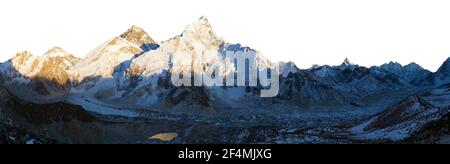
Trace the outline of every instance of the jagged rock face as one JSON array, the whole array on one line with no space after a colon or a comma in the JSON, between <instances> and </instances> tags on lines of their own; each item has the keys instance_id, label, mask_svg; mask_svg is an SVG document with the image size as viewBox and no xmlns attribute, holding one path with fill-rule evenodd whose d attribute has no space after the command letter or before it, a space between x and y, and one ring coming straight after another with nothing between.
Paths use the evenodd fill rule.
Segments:
<instances>
[{"instance_id":1,"label":"jagged rock face","mask_svg":"<svg viewBox=\"0 0 450 164\"><path fill-rule=\"evenodd\" d=\"M19 53L7 62L2 64L2 75L4 79L3 82L6 86L19 84L29 88L37 93L37 94L45 96L55 96L64 94L68 92L72 86L71 85L71 75L67 72L80 60L77 58L58 47L54 47L41 56L34 56L27 52Z\"/></svg>"},{"instance_id":2,"label":"jagged rock face","mask_svg":"<svg viewBox=\"0 0 450 164\"><path fill-rule=\"evenodd\" d=\"M169 101L175 99L169 98L171 93L175 93L176 88L172 87L168 88L167 85L162 86L158 84L162 81L166 81L165 84L170 83L170 74L175 72L179 73L193 68L194 72L204 71L203 70L206 63L219 62L223 61L221 60L218 54L218 48L223 42L214 35L207 19L205 17L185 28L182 35L161 43L159 48L153 51L148 52L141 55L132 60L128 67L122 75L121 79L119 84L120 88L128 88L122 86L136 86L131 91L122 96L123 97L131 102L143 102L142 105L150 105L155 103L166 97L170 99L164 104L178 104L178 101ZM189 90L185 90L184 93L191 91Z\"/></svg>"},{"instance_id":3,"label":"jagged rock face","mask_svg":"<svg viewBox=\"0 0 450 164\"><path fill-rule=\"evenodd\" d=\"M435 85L439 85L443 84L448 83L450 82L450 58L448 58L438 70L433 76L433 82Z\"/></svg>"},{"instance_id":4,"label":"jagged rock face","mask_svg":"<svg viewBox=\"0 0 450 164\"><path fill-rule=\"evenodd\" d=\"M347 59L339 66L315 66L311 69L301 70L292 62L278 64L281 72L279 96L272 98L259 98L260 86L252 87L175 87L170 80L171 74L183 74L190 70L201 72L212 70L214 65L219 67L218 73L226 77L235 74L235 65L225 56L226 52L236 52L246 55L255 54L254 58L260 65L250 65L250 67L273 67L277 66L257 51L239 44L231 44L216 36L206 18L202 18L196 22L186 27L182 34L158 44L141 28L134 26L122 35L115 37L96 48L83 59L76 58L56 46L42 56L34 56L27 52L20 53L0 67L1 72L0 81L11 88L24 88L25 92L33 91L32 97L52 96L80 106L58 102L54 103L38 104L25 101L11 94L7 89L0 87L0 143L4 138L4 130L13 131L21 138L27 134L3 121L4 116L11 118L25 125L35 132L46 133L50 130L52 134L69 143L88 143L109 140L111 135L126 138L139 131L139 138L147 134L147 129L166 130L174 125L192 133L191 125L185 125L185 116L197 123L206 120L209 124L211 119L218 119L216 132L223 131L221 120L249 123L264 121L268 124L272 121L284 123L289 122L297 122L317 123L314 119L298 116L304 112L310 117L319 117L321 123L324 117L331 120L352 119L362 115L366 116L368 111L375 113L372 108L391 106L386 110L351 130L357 138L401 140L408 137L426 124L442 118L449 111L450 87L446 85L432 90L428 93L409 97L397 104L378 97L391 96L396 100L394 92L402 92L408 88L423 89L413 85L419 84L425 77L434 80L438 79L442 84L448 83L450 61L445 62L438 72L433 74L414 63L404 66L397 63L391 63L378 67L365 68L352 63ZM258 138L266 134L271 140L280 134L277 129L270 127L260 127L255 129L250 128L247 142L263 142L264 137ZM105 123L83 110L81 106L100 115L121 115L119 123L113 122L115 117L100 117L112 122ZM317 136L323 135L324 131L333 139L337 129L318 131ZM165 124L166 119L172 121L180 118L182 113L181 123ZM346 113L332 113L327 110L342 110ZM147 118L159 120L147 125ZM200 127L201 134L210 133L204 130L205 125ZM308 109L318 109L318 113L309 113ZM161 127L155 128L155 122L163 122ZM126 122L124 117L133 117ZM8 124L7 128L3 128L3 123Z\"/></svg>"},{"instance_id":5,"label":"jagged rock face","mask_svg":"<svg viewBox=\"0 0 450 164\"><path fill-rule=\"evenodd\" d=\"M77 94L82 93L86 96L110 102L121 102L134 105L139 104L145 107L164 102L176 88L170 84L170 75L175 73L180 74L191 69L195 72L202 72L213 69L212 65L219 65L220 69L219 74L227 76L235 71L234 63L229 62L225 56L227 51L239 52L246 55L251 53L255 54L255 60L264 67L272 67L273 63L256 51L238 44L230 44L215 35L208 20L204 17L196 22L186 27L182 34L159 44L147 52L141 45L157 44L142 28L134 26L123 34L110 40L93 50L88 56L77 63L73 68L69 69L69 76L76 86L72 93ZM281 86L279 98L295 102L301 106L306 106L321 102L346 103L344 96L350 99L368 96L381 92L393 91L406 86L400 78L391 73L378 69L371 69L358 66L346 59L341 66L319 66L302 73L292 62L280 64L281 76ZM221 99L227 99L220 95L230 91L226 88L220 88L224 91L207 93L212 89L204 88L205 95ZM249 90L243 87L241 96L247 93L257 93L258 87ZM60 82L68 78L64 73L52 78ZM38 88L46 88L41 86L51 86L39 81ZM26 54L16 60L27 58ZM52 72L44 71L42 75L49 74Z\"/></svg>"},{"instance_id":6,"label":"jagged rock face","mask_svg":"<svg viewBox=\"0 0 450 164\"><path fill-rule=\"evenodd\" d=\"M437 74L441 74L443 75L450 76L450 58L448 58L439 69L437 72Z\"/></svg>"},{"instance_id":7,"label":"jagged rock face","mask_svg":"<svg viewBox=\"0 0 450 164\"><path fill-rule=\"evenodd\" d=\"M156 42L141 28L136 26L132 26L128 31L121 35L121 37L137 45L151 44L155 44Z\"/></svg>"},{"instance_id":8,"label":"jagged rock face","mask_svg":"<svg viewBox=\"0 0 450 164\"><path fill-rule=\"evenodd\" d=\"M134 26L120 37L116 37L104 43L92 51L70 71L72 74L77 84L75 91L75 93L82 93L86 96L102 99L107 99L118 95L115 94L121 90L127 90L123 92L131 92L133 89L130 85L136 84L136 79L132 79L138 76L132 76L128 79L123 78L129 67L132 60L140 55L144 52L140 44L144 44L149 43L153 44L154 42L147 34L146 32L139 28ZM132 74L138 70L131 70Z\"/></svg>"},{"instance_id":9,"label":"jagged rock face","mask_svg":"<svg viewBox=\"0 0 450 164\"><path fill-rule=\"evenodd\" d=\"M279 64L280 68L280 72L283 78L284 77L288 77L290 73L291 74L294 74L300 71L300 69L292 62L280 62Z\"/></svg>"},{"instance_id":10,"label":"jagged rock face","mask_svg":"<svg viewBox=\"0 0 450 164\"><path fill-rule=\"evenodd\" d=\"M159 47L159 46L145 31L141 28L136 26L132 26L129 30L120 36L121 37L140 47L143 51L147 52L148 51L153 50Z\"/></svg>"},{"instance_id":11,"label":"jagged rock face","mask_svg":"<svg viewBox=\"0 0 450 164\"><path fill-rule=\"evenodd\" d=\"M390 62L379 67L384 71L389 72L397 76L414 85L420 85L420 84L427 76L431 75L431 71L426 70L417 64L415 63L411 63L405 66L402 66L402 65L398 63Z\"/></svg>"},{"instance_id":12,"label":"jagged rock face","mask_svg":"<svg viewBox=\"0 0 450 164\"><path fill-rule=\"evenodd\" d=\"M345 66L349 66L354 65L347 57L342 64L343 65Z\"/></svg>"},{"instance_id":13,"label":"jagged rock face","mask_svg":"<svg viewBox=\"0 0 450 164\"><path fill-rule=\"evenodd\" d=\"M29 52L25 51L26 52L17 53L11 60L12 67L19 72L25 74L27 74L34 71L32 70L38 66L38 61L34 61L37 59Z\"/></svg>"},{"instance_id":14,"label":"jagged rock face","mask_svg":"<svg viewBox=\"0 0 450 164\"><path fill-rule=\"evenodd\" d=\"M46 52L43 56L32 56L29 52L25 52L19 53L10 60L13 68L18 72L25 76L30 77L36 76L36 75L45 70L53 71L53 74L61 73L62 71L66 71L72 68L79 60L79 59L72 55L66 52L62 49L58 47L54 47Z\"/></svg>"},{"instance_id":15,"label":"jagged rock face","mask_svg":"<svg viewBox=\"0 0 450 164\"><path fill-rule=\"evenodd\" d=\"M365 129L366 130L381 129L386 128L390 126L395 125L401 122L410 121L408 120L413 120L420 114L427 111L433 109L432 105L427 102L419 97L415 96L411 96L413 97L408 97L408 98L397 105L387 110L379 115L378 114L377 120L370 123Z\"/></svg>"},{"instance_id":16,"label":"jagged rock face","mask_svg":"<svg viewBox=\"0 0 450 164\"><path fill-rule=\"evenodd\" d=\"M288 100L294 104L303 107L308 107L315 104L341 104L345 103L343 95L340 93L330 85L325 84L317 80L317 77L313 73L303 70L295 73L291 73L286 77L281 77L280 84L280 92L278 97L285 100Z\"/></svg>"},{"instance_id":17,"label":"jagged rock face","mask_svg":"<svg viewBox=\"0 0 450 164\"><path fill-rule=\"evenodd\" d=\"M125 81L120 77L125 76L132 60L145 52L158 48L159 46L144 30L136 26L133 26L126 32L119 37L116 37L104 43L89 53L86 58L83 59L70 71L77 84L77 92L81 92L88 91L88 94L92 94L94 97L103 98L114 96L114 92L124 89L130 91L133 89L126 85L121 83L121 81ZM137 70L130 69L130 73L135 73ZM132 82L136 79L127 82L136 84ZM129 76L133 78L137 76ZM151 63L150 61L145 64ZM122 84L121 87L118 83Z\"/></svg>"},{"instance_id":18,"label":"jagged rock face","mask_svg":"<svg viewBox=\"0 0 450 164\"><path fill-rule=\"evenodd\" d=\"M156 49L146 52L142 46L156 43L140 28L134 26L120 37L117 37L100 46L89 54L86 58L81 61L71 71L78 84L77 90L89 96L102 100L120 102L146 106L159 102L166 97L175 88L169 84L169 74L175 71L182 71L188 69L184 67L172 68L172 63L176 65L177 61L188 62L196 69L203 69L207 63L216 62L220 62L218 53L218 48L223 42L216 37L212 31L207 19L202 19L197 22L187 27L183 34L174 38L164 42ZM196 58L209 60L196 60L186 57L186 55L192 55Z\"/></svg>"},{"instance_id":19,"label":"jagged rock face","mask_svg":"<svg viewBox=\"0 0 450 164\"><path fill-rule=\"evenodd\" d=\"M374 67L368 68L360 66L353 64L347 59L341 65L337 66L316 66L310 69L309 70L317 76L319 80L327 84L335 85L336 88L344 92L356 94L363 96L373 94L377 92L382 92L396 90L406 87L410 86L409 80L405 80L404 78L411 78L410 75L412 74L405 74L397 75L397 72L391 72L391 67L395 67L400 69L404 69L401 66L394 63L390 63L393 65L384 65L380 67ZM389 69L386 67L390 67Z\"/></svg>"},{"instance_id":20,"label":"jagged rock face","mask_svg":"<svg viewBox=\"0 0 450 164\"><path fill-rule=\"evenodd\" d=\"M396 76L388 72L381 71L376 68L367 68L352 64L347 58L340 66L319 66L306 70L299 71L296 73L281 78L280 98L288 100L292 100L301 106L307 106L324 104L333 105L343 105L348 104L353 105L359 105L359 103L355 103L367 97L386 92L390 92L404 88L410 85L404 82Z\"/></svg>"},{"instance_id":21,"label":"jagged rock face","mask_svg":"<svg viewBox=\"0 0 450 164\"><path fill-rule=\"evenodd\" d=\"M112 38L92 51L84 58L80 60L70 58L59 48L52 49L41 58L46 58L45 62L35 62L40 60L26 52L13 58L11 64L22 74L33 75L34 79L25 78L19 79L27 83L31 80L38 93L52 95L58 93L96 99L107 104L117 104L141 108L152 108L156 105L167 105L174 106L185 103L212 106L222 100L232 103L247 98L255 98L261 87L214 87L204 87L179 89L173 86L170 79L172 74L184 74L188 69L194 72L203 72L212 70L214 65L219 67L218 74L226 77L235 74L235 65L225 56L226 52L236 52L245 55L254 54L254 58L260 65L252 65L249 67L273 67L277 64L270 61L257 51L239 44L231 44L216 36L206 18L202 17L201 19L186 27L182 34L173 38L158 44L141 28L134 26L120 36ZM382 93L389 93L411 87L410 82L420 78L426 71L419 66L413 64L403 67L394 63L380 67L365 68L352 63L346 58L340 66L319 66L306 70L300 70L292 62L280 63L279 67L281 71L280 82L280 89L278 99L286 100L300 106L309 106L322 103L345 104ZM192 102L179 102L183 99L176 95L191 95L205 97L200 99L185 98ZM56 67L52 63L63 63ZM1 80L8 79L6 75ZM73 86L68 88L67 83ZM155 47L144 47L150 45Z\"/></svg>"},{"instance_id":22,"label":"jagged rock face","mask_svg":"<svg viewBox=\"0 0 450 164\"><path fill-rule=\"evenodd\" d=\"M68 72L75 64L79 62L79 59L61 49L56 47L50 50L44 54L42 64L42 68L31 78L34 80L36 89L38 93L45 94L49 94L56 93L62 90L67 92L72 87L71 82L71 76Z\"/></svg>"},{"instance_id":23,"label":"jagged rock face","mask_svg":"<svg viewBox=\"0 0 450 164\"><path fill-rule=\"evenodd\" d=\"M127 91L117 93L125 93L116 97L121 97L130 102L141 102L140 105L151 105L158 102L166 102L162 99L172 97L168 94L174 93L175 87L167 87L170 83L170 75L174 73L181 74L187 70L193 70L195 76L195 72L204 72L213 69L213 65L219 66L219 75L226 76L235 70L234 64L230 63L225 56L225 51L240 51L244 55L247 53L255 53L255 60L265 65L271 65L270 61L254 50L247 47L243 47L238 44L235 45L226 43L221 39L215 35L207 18L202 18L186 28L181 35L161 43L158 49L145 53L133 59L124 66L124 72L118 74L118 88L127 88ZM185 89L184 92L190 92L195 95L208 89ZM161 81L165 81L163 86L160 85ZM209 104L207 103L198 103L201 104Z\"/></svg>"},{"instance_id":24,"label":"jagged rock face","mask_svg":"<svg viewBox=\"0 0 450 164\"><path fill-rule=\"evenodd\" d=\"M409 86L408 82L404 81L399 77L394 74L385 71L377 67L367 68L352 64L347 59L342 65L336 66L317 66L308 70L317 77L317 81L325 85L328 85L335 89L341 93L347 95L347 97L361 98L372 95L380 93L398 90Z\"/></svg>"},{"instance_id":25,"label":"jagged rock face","mask_svg":"<svg viewBox=\"0 0 450 164\"><path fill-rule=\"evenodd\" d=\"M128 60L130 60L136 55L142 52L140 48L127 40L119 37L115 37L98 47L88 54L86 58L82 59L71 71L77 81L81 82L86 78L95 78L97 77L108 78L112 77L116 66Z\"/></svg>"},{"instance_id":26,"label":"jagged rock face","mask_svg":"<svg viewBox=\"0 0 450 164\"><path fill-rule=\"evenodd\" d=\"M69 74L60 74L52 78L59 83L70 77L76 86L72 93L76 94L81 93L102 100L129 103L133 105L138 103L146 107L163 102L175 89L170 82L170 75L174 73L180 74L192 68L194 72L202 72L212 69L211 65L219 65L220 69L219 73L224 76L228 76L235 71L234 63L230 63L224 56L227 51L239 52L245 55L251 53L255 54L255 60L264 66L270 67L274 64L256 51L238 44L230 44L215 35L208 20L204 17L196 22L186 27L182 34L159 44L157 48L147 52L141 45L156 44L154 40L141 28L134 26L119 37L115 37L95 49L85 58L78 62L73 68L69 68ZM308 70L312 73L300 72L293 62L280 64L281 75L281 86L279 98L294 101L301 105L313 105L314 103L330 101L345 104L343 95L353 98L369 96L378 92L390 91L401 88L404 84L395 85L402 82L391 74L382 71L365 68L351 63L347 58L342 65L333 67L327 66L318 67ZM228 88L220 88L225 91L208 93L210 89L201 89L205 94L219 99L224 96L214 94L228 92ZM44 88L55 83L47 84L36 79L38 88ZM17 58L18 61L27 61L28 56L25 54ZM47 78L51 70L42 72L38 75ZM243 92L247 92L247 88L243 88ZM59 71L57 68L52 71ZM249 90L258 89L257 87Z\"/></svg>"},{"instance_id":27,"label":"jagged rock face","mask_svg":"<svg viewBox=\"0 0 450 164\"><path fill-rule=\"evenodd\" d=\"M396 141L400 141L409 138L430 123L436 121L440 120L446 116L450 112L449 110L450 104L437 101L443 101L448 102L450 97L450 90L441 88L436 88L424 94L411 96L387 109L383 112L373 117L369 120L351 129L350 131L356 134L359 139L383 139Z\"/></svg>"}]
</instances>

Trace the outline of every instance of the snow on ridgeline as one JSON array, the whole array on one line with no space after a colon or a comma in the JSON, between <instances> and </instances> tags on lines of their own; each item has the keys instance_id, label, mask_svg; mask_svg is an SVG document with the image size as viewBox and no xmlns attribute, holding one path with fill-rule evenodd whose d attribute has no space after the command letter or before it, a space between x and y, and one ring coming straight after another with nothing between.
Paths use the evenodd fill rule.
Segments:
<instances>
[{"instance_id":1,"label":"snow on ridgeline","mask_svg":"<svg viewBox=\"0 0 450 164\"><path fill-rule=\"evenodd\" d=\"M105 42L89 53L85 58L70 62L63 61L60 69L42 69L48 74L64 74L60 79L67 80L65 76L70 77L69 81L74 83L70 93L97 102L105 104L123 103L122 105L128 105L142 107L151 107L155 105L178 103L188 98L169 93L199 93L204 96L202 101L218 100L230 104L251 96L251 92L241 88L208 88L197 90L188 90L182 91L171 88L167 81L168 77L171 73L179 73L189 69L183 63L187 62L193 67L194 71L203 71L212 69L212 65L219 64L221 68L219 72L225 76L230 75L234 71L232 64L223 55L225 51L241 52L244 54L255 53L255 60L267 67L275 65L258 51L237 44L230 44L215 34L207 18L203 17L197 21L187 26L181 34L158 44L141 28L133 26L124 33ZM305 70L298 69L293 62L280 63L280 67L283 83L280 93L286 93L279 98L296 106L307 107L315 103L330 102L348 105L359 106L364 104L359 102L362 98L378 93L384 93L401 90L412 86L408 83L424 77L428 72L415 64L403 66L392 63L379 67L366 68L352 63L347 57L342 64L337 66L318 66ZM25 72L29 74L36 74L36 68L44 68L44 64L33 61L37 58L25 52L24 54L15 58L15 64L20 72ZM45 56L49 58L58 58L71 56L57 47L50 50ZM445 67L438 73L445 76ZM166 101L169 97L172 100ZM259 104L256 100L254 104Z\"/></svg>"},{"instance_id":2,"label":"snow on ridgeline","mask_svg":"<svg viewBox=\"0 0 450 164\"><path fill-rule=\"evenodd\" d=\"M408 138L427 124L440 119L450 112L448 109L450 104L442 105L446 103L436 101L444 101L448 102L450 97L450 91L448 87L444 92L442 89L437 88L419 96L411 96L399 103L387 109L383 112L360 124L348 130L355 135L357 139L372 140L378 140L382 139L396 141L400 141Z\"/></svg>"},{"instance_id":3,"label":"snow on ridgeline","mask_svg":"<svg viewBox=\"0 0 450 164\"><path fill-rule=\"evenodd\" d=\"M13 58L0 65L2 80L2 84L10 89L10 91L19 96L30 101L42 101L51 99L67 94L71 87L71 75L68 71L81 60L71 54L58 47L54 47L41 56L35 56L28 52L17 53Z\"/></svg>"},{"instance_id":4,"label":"snow on ridgeline","mask_svg":"<svg viewBox=\"0 0 450 164\"><path fill-rule=\"evenodd\" d=\"M9 69L10 72L16 72L16 71L24 76L28 77L32 77L45 69L47 70L52 69L61 69L66 71L72 68L80 59L58 47L55 47L50 49L44 54L40 56L33 56L30 52L26 51L16 54L13 58L2 64L2 69Z\"/></svg>"}]
</instances>

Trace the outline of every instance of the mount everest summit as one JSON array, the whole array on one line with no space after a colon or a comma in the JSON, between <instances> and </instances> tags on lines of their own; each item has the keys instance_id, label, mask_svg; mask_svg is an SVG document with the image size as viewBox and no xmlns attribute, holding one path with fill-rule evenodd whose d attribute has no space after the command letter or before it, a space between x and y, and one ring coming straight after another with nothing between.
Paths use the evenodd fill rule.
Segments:
<instances>
[{"instance_id":1,"label":"mount everest summit","mask_svg":"<svg viewBox=\"0 0 450 164\"><path fill-rule=\"evenodd\" d=\"M11 103L3 103L3 112L12 115L16 118L36 120L35 114L29 118L24 114L14 114L14 109L26 114L26 105L17 104L32 104L33 108L47 109L46 104L56 105L50 113L65 115L64 108L76 109L76 118L71 112L68 120L50 120L52 135L47 138L67 143L80 143L84 140L57 135L62 132L70 136L82 136L88 134L69 132L51 126L69 121L71 126L82 129L87 128L101 131L88 142L117 143L147 143L160 142L147 140L152 135L168 131L178 133L174 143L301 143L334 143L360 141L372 142L377 141L395 142L402 141L420 142L426 140L422 132L434 130L426 128L432 123L445 121L449 111L450 57L437 72L431 72L414 63L403 66L394 62L368 68L353 63L346 58L340 66L316 65L308 69L300 69L292 62L284 62L276 63L264 57L260 52L240 44L229 43L217 36L206 18L202 18L187 27L181 34L165 41L157 42L140 27L133 26L125 32L102 43L83 58L78 58L59 47L52 48L42 55L37 56L25 51L17 54L12 58L0 65L0 83L4 87L1 94L8 95ZM260 86L230 87L186 86L176 87L170 82L172 74L183 74L185 70L206 71L219 67L216 73L226 77L235 75L235 63L230 62L225 55L226 51L238 52L243 55L253 54L253 58L261 66L279 69L279 94L275 97L263 98L258 95L264 87ZM311 132L323 132L323 127L331 128L335 135L342 137L338 140ZM31 124L26 125L36 134L44 133ZM113 132L114 128L127 131L119 134ZM102 121L115 122L116 126L106 125ZM260 129L265 129L267 134L260 134ZM447 136L436 132L433 136ZM143 132L132 136L125 134ZM78 121L80 117L88 120ZM99 134L111 134L103 137ZM250 67L260 66L246 64ZM343 124L348 128L340 128ZM124 118L128 124L123 123Z\"/></svg>"}]
</instances>

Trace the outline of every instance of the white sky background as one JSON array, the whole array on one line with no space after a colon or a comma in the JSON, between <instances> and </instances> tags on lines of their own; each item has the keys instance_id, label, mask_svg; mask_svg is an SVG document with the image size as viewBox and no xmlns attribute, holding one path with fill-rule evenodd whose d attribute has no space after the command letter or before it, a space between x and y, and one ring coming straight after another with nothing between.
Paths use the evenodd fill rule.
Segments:
<instances>
[{"instance_id":1,"label":"white sky background","mask_svg":"<svg viewBox=\"0 0 450 164\"><path fill-rule=\"evenodd\" d=\"M274 61L293 61L302 68L307 68L315 64L338 65L348 56L352 62L366 66L379 65L389 61L397 61L404 65L414 61L434 72L450 54L450 1L440 0L220 0L87 0L1 0L0 5L0 61L5 61L20 51L28 50L36 55L40 55L53 46L59 46L71 53L81 57L105 41L124 32L134 24L144 28L156 41L163 41L181 33L185 27L204 15L209 19L216 34L231 43L240 43L258 50Z\"/></svg>"}]
</instances>

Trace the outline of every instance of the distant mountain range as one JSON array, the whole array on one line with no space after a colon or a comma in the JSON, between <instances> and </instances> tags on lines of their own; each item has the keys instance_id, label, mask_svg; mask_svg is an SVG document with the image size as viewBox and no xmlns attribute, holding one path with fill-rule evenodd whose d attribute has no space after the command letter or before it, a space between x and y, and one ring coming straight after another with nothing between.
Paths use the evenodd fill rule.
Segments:
<instances>
[{"instance_id":1,"label":"distant mountain range","mask_svg":"<svg viewBox=\"0 0 450 164\"><path fill-rule=\"evenodd\" d=\"M273 63L257 51L239 44L228 43L214 34L207 18L203 17L196 22L186 27L182 34L162 42L156 42L141 28L134 26L124 33L105 42L93 50L85 57L80 59L58 47L54 47L41 56L35 56L28 52L22 52L0 65L0 83L4 88L1 94L14 96L13 105L23 101L29 104L54 104L61 103L70 108L75 105L98 117L105 117L109 116L155 120L176 120L187 117L200 122L232 124L239 122L250 126L261 122L281 127L275 130L275 137L250 142L275 142L286 143L291 136L295 138L296 143L305 143L297 136L302 134L288 134L280 132L285 128L334 126L357 121L365 123L346 130L345 141L383 139L397 141L409 138L431 122L442 120L448 114L450 98L450 58L435 72L430 72L414 62L405 66L394 62L368 68L352 63L348 58L340 65L335 66L323 65L316 65L308 69L300 69L292 62ZM182 72L188 68L174 64L183 61L191 62L193 70L207 70L218 64L222 66L232 65L223 55L226 50L245 53L254 52L256 61L268 67L280 66L280 90L278 96L271 98L259 98L260 86L252 87L174 87L170 81L170 74ZM234 71L223 69L220 73L227 74ZM187 58L185 54L191 54L195 59ZM244 142L230 139L229 142ZM374 117L364 122L364 118ZM319 143L330 142L325 139ZM180 142L189 142L180 138Z\"/></svg>"}]
</instances>

